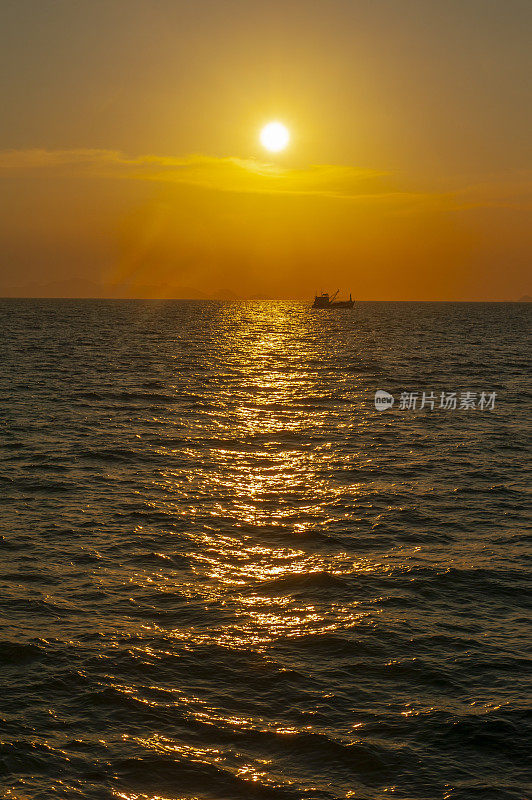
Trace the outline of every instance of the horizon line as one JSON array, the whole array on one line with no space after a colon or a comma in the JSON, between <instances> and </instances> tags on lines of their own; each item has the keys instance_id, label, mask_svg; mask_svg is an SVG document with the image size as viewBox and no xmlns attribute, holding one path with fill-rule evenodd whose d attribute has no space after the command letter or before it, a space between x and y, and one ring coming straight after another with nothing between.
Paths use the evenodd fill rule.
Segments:
<instances>
[{"instance_id":1,"label":"horizon line","mask_svg":"<svg viewBox=\"0 0 532 800\"><path fill-rule=\"evenodd\" d=\"M305 304L311 300L300 299L260 298L255 297L249 298L225 298L163 297L92 297L25 295L0 295L0 300L63 300L99 302L103 301L122 302L176 302L217 303L290 303ZM524 303L532 302L532 296L526 295L519 299L440 299L436 298L428 299L366 299L354 300L355 304L360 303Z\"/></svg>"}]
</instances>

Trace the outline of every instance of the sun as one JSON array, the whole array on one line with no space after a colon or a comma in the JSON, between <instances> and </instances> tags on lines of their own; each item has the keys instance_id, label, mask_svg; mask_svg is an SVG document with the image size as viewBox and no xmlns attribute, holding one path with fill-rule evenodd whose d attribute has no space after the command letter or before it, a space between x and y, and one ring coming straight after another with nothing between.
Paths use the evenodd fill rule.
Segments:
<instances>
[{"instance_id":1,"label":"sun","mask_svg":"<svg viewBox=\"0 0 532 800\"><path fill-rule=\"evenodd\" d=\"M286 126L279 122L269 122L261 131L260 136L260 141L265 148L272 152L278 152L282 150L288 145L290 138L290 134Z\"/></svg>"}]
</instances>

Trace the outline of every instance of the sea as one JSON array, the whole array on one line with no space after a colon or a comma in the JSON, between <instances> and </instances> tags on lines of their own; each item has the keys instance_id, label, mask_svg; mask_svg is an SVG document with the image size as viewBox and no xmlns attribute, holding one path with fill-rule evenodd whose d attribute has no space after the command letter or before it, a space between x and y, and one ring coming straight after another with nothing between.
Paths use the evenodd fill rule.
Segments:
<instances>
[{"instance_id":1,"label":"sea","mask_svg":"<svg viewBox=\"0 0 532 800\"><path fill-rule=\"evenodd\" d=\"M530 303L359 302L352 310L312 310L307 303L266 302L44 300L0 300L0 797L12 800L521 800L532 797L530 762L530 514ZM375 405L375 392L387 392L381 408Z\"/></svg>"}]
</instances>

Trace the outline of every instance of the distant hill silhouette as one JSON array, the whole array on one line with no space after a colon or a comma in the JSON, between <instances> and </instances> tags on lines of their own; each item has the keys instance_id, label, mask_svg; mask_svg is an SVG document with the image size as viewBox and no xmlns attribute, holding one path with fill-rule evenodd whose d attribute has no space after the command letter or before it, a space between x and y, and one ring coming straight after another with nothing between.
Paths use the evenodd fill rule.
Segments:
<instances>
[{"instance_id":1,"label":"distant hill silhouette","mask_svg":"<svg viewBox=\"0 0 532 800\"><path fill-rule=\"evenodd\" d=\"M229 290L218 289L209 294L203 292L193 287L183 286L167 286L155 284L137 285L116 285L104 284L81 278L71 278L48 282L30 282L10 287L6 289L0 289L0 296L7 297L84 299L160 299L237 300L241 298Z\"/></svg>"}]
</instances>

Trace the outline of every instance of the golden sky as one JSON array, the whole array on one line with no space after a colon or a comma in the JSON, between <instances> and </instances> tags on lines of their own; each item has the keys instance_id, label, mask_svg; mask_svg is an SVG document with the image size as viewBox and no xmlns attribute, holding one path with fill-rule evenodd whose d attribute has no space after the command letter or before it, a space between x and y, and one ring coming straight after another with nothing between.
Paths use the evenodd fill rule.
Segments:
<instances>
[{"instance_id":1,"label":"golden sky","mask_svg":"<svg viewBox=\"0 0 532 800\"><path fill-rule=\"evenodd\" d=\"M3 0L0 4L0 55L3 122L0 132L0 292L4 294L102 296L310 298L316 289L341 289L359 299L515 299L531 293L531 147L530 103L532 4L518 0L350 0L259 2L252 0L78 0ZM273 119L284 121L291 133L290 145L278 155L263 150L258 137L262 126Z\"/></svg>"}]
</instances>

